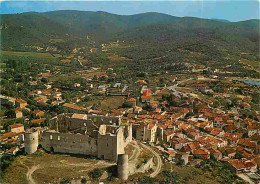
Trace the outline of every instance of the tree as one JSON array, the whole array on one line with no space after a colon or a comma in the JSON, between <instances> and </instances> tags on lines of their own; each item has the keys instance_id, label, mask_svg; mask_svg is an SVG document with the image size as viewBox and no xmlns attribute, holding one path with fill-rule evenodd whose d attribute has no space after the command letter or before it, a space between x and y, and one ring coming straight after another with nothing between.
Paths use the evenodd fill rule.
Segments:
<instances>
[{"instance_id":1,"label":"tree","mask_svg":"<svg viewBox=\"0 0 260 184\"><path fill-rule=\"evenodd\" d=\"M242 133L244 134L240 137L243 138L248 138L248 133Z\"/></svg>"},{"instance_id":2,"label":"tree","mask_svg":"<svg viewBox=\"0 0 260 184\"><path fill-rule=\"evenodd\" d=\"M93 168L93 172L92 170L90 174L93 179L97 179L101 177L102 176L102 172L100 168L95 168L94 170Z\"/></svg>"},{"instance_id":3,"label":"tree","mask_svg":"<svg viewBox=\"0 0 260 184\"><path fill-rule=\"evenodd\" d=\"M163 180L165 183L177 183L179 179L179 176L175 173L168 171L163 171L162 173L164 177Z\"/></svg>"},{"instance_id":4,"label":"tree","mask_svg":"<svg viewBox=\"0 0 260 184\"><path fill-rule=\"evenodd\" d=\"M178 162L177 160L176 165L180 166L184 166L184 160L182 159L178 159Z\"/></svg>"},{"instance_id":5,"label":"tree","mask_svg":"<svg viewBox=\"0 0 260 184\"><path fill-rule=\"evenodd\" d=\"M235 157L237 159L242 159L243 157L241 153L242 152L236 152Z\"/></svg>"},{"instance_id":6,"label":"tree","mask_svg":"<svg viewBox=\"0 0 260 184\"><path fill-rule=\"evenodd\" d=\"M12 109L14 106L12 102L7 101L3 101L2 103L1 101L1 106L3 106L7 109Z\"/></svg>"},{"instance_id":7,"label":"tree","mask_svg":"<svg viewBox=\"0 0 260 184\"><path fill-rule=\"evenodd\" d=\"M15 118L16 116L15 110L13 109L9 109L11 110L7 110L5 113L5 115L9 118Z\"/></svg>"},{"instance_id":8,"label":"tree","mask_svg":"<svg viewBox=\"0 0 260 184\"><path fill-rule=\"evenodd\" d=\"M143 177L139 179L139 182L142 184L151 184L156 182L157 181L153 178L149 176L143 176Z\"/></svg>"},{"instance_id":9,"label":"tree","mask_svg":"<svg viewBox=\"0 0 260 184\"><path fill-rule=\"evenodd\" d=\"M71 179L69 178L63 178L60 182L60 184L70 184L71 183Z\"/></svg>"},{"instance_id":10,"label":"tree","mask_svg":"<svg viewBox=\"0 0 260 184\"><path fill-rule=\"evenodd\" d=\"M86 178L82 178L81 181L82 184L86 184L87 183L87 179Z\"/></svg>"}]
</instances>

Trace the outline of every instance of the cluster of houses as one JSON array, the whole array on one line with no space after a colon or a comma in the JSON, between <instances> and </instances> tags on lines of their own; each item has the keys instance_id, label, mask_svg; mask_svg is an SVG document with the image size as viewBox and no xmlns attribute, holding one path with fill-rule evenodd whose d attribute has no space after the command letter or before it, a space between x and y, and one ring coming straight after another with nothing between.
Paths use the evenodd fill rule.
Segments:
<instances>
[{"instance_id":1,"label":"cluster of houses","mask_svg":"<svg viewBox=\"0 0 260 184\"><path fill-rule=\"evenodd\" d=\"M61 90L47 86L45 90L35 90L27 94L37 102L43 105L49 104L54 105L61 105L71 113L95 114L109 116L116 116L121 118L123 123L128 124L132 124L133 131L133 137L137 140L146 142L156 147L167 161L171 161L176 163L193 164L199 160L208 159L215 159L230 164L238 173L245 172L256 172L260 165L260 122L257 116L254 120L249 118L241 117L236 107L229 110L223 110L219 108L214 108L212 101L203 99L189 94L165 87L157 88L153 91L145 80L139 80L135 83L141 87L139 96L131 96L132 89L126 84L117 81L114 85L99 85L95 86L90 82L87 83L88 89L86 92L91 92L91 89L95 88L101 93L105 95L125 96L125 101L128 105L124 108L111 110L110 112L93 109L92 106L84 107L77 105L80 100L86 96L82 95L73 97L71 102L65 103L65 99L63 99ZM1 135L0 139L2 143L9 142L22 142L24 129L23 125L19 124L10 125L10 131ZM207 91L207 86L204 82L208 79L203 76L197 76L197 82L189 86L208 93L214 97L218 96L223 97L230 97L225 93L217 93L213 91ZM14 99L16 118L22 118L24 109L31 111L27 107L27 102L21 99ZM30 122L40 124L45 121L44 115L44 111L37 110L32 112L37 118ZM238 101L243 107L243 109L249 109L251 98L243 96ZM8 152L14 153L17 147L12 147ZM211 79L215 80L219 77L212 74ZM174 83L178 77L174 76L171 79ZM74 87L79 88L81 84L75 83ZM49 76L46 74L40 74L45 76Z\"/></svg>"}]
</instances>

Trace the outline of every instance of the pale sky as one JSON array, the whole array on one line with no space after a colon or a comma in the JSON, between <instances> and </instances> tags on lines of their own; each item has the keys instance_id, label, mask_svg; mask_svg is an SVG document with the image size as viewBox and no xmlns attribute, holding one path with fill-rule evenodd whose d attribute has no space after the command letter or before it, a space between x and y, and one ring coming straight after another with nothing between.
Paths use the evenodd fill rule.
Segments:
<instances>
[{"instance_id":1,"label":"pale sky","mask_svg":"<svg viewBox=\"0 0 260 184\"><path fill-rule=\"evenodd\" d=\"M208 18L225 19L231 21L238 21L252 19L259 19L259 1L255 1L251 0L247 1L224 1L218 0L202 1L204 0L196 1L194 0L190 1L186 0L182 1L107 1L109 0L101 1L63 1L59 0L57 1L2 1L0 5L0 14L10 14L28 12L32 11L41 12L51 11L58 10L70 10L93 11L104 11L117 14L124 15L128 15L147 12L154 12L165 13L170 15L182 17L187 16L197 17L202 18Z\"/></svg>"}]
</instances>

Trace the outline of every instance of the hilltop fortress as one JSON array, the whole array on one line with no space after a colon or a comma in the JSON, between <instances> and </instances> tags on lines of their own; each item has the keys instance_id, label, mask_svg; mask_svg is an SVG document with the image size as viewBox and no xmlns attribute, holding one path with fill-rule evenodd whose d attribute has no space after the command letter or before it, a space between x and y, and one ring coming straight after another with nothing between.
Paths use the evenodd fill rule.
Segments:
<instances>
[{"instance_id":1,"label":"hilltop fortress","mask_svg":"<svg viewBox=\"0 0 260 184\"><path fill-rule=\"evenodd\" d=\"M132 125L122 125L120 117L107 116L99 115L95 115L79 114L76 113L72 114L61 114L51 119L49 125L49 129L41 132L36 132L29 130L25 132L25 151L28 155L36 151L38 146L40 146L46 150L51 152L64 153L75 154L90 155L95 156L99 158L113 161L117 161L118 155L125 154L124 149L127 144L132 141Z\"/></svg>"}]
</instances>

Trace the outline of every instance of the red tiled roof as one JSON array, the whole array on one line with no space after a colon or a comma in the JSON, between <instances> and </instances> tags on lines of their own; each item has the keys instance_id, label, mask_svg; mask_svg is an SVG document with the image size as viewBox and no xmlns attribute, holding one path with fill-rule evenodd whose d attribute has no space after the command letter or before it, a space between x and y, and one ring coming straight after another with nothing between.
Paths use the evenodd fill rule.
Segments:
<instances>
[{"instance_id":1,"label":"red tiled roof","mask_svg":"<svg viewBox=\"0 0 260 184\"><path fill-rule=\"evenodd\" d=\"M216 116L215 121L223 121L223 118L221 117L217 117Z\"/></svg>"},{"instance_id":2,"label":"red tiled roof","mask_svg":"<svg viewBox=\"0 0 260 184\"><path fill-rule=\"evenodd\" d=\"M31 120L31 123L39 123L37 124L44 122L46 118L40 118L42 119L37 119Z\"/></svg>"},{"instance_id":3,"label":"red tiled roof","mask_svg":"<svg viewBox=\"0 0 260 184\"><path fill-rule=\"evenodd\" d=\"M76 105L74 104L66 103L62 106L69 108L78 110L82 110L82 107Z\"/></svg>"},{"instance_id":4,"label":"red tiled roof","mask_svg":"<svg viewBox=\"0 0 260 184\"><path fill-rule=\"evenodd\" d=\"M241 169L245 168L245 166L242 161L241 161L237 159L233 159L228 162L236 169Z\"/></svg>"},{"instance_id":5,"label":"red tiled roof","mask_svg":"<svg viewBox=\"0 0 260 184\"><path fill-rule=\"evenodd\" d=\"M9 132L4 134L3 133L0 137L0 141L1 140L5 139L9 137L13 137L19 134L15 133L16 132Z\"/></svg>"},{"instance_id":6,"label":"red tiled roof","mask_svg":"<svg viewBox=\"0 0 260 184\"><path fill-rule=\"evenodd\" d=\"M151 99L151 96L147 96L143 95L140 97L143 99Z\"/></svg>"},{"instance_id":7,"label":"red tiled roof","mask_svg":"<svg viewBox=\"0 0 260 184\"><path fill-rule=\"evenodd\" d=\"M21 99L17 99L16 101L15 99L15 102L20 103L28 103L26 101Z\"/></svg>"},{"instance_id":8,"label":"red tiled roof","mask_svg":"<svg viewBox=\"0 0 260 184\"><path fill-rule=\"evenodd\" d=\"M209 154L205 151L201 149L197 149L199 150L195 150L194 149L193 154L198 155L207 155Z\"/></svg>"},{"instance_id":9,"label":"red tiled roof","mask_svg":"<svg viewBox=\"0 0 260 184\"><path fill-rule=\"evenodd\" d=\"M166 131L165 134L166 136L174 134L174 131Z\"/></svg>"},{"instance_id":10,"label":"red tiled roof","mask_svg":"<svg viewBox=\"0 0 260 184\"><path fill-rule=\"evenodd\" d=\"M136 99L135 98L131 98L126 101L130 102L136 102Z\"/></svg>"},{"instance_id":11,"label":"red tiled roof","mask_svg":"<svg viewBox=\"0 0 260 184\"><path fill-rule=\"evenodd\" d=\"M44 111L39 110L35 110L31 113L35 114L40 113L44 113Z\"/></svg>"},{"instance_id":12,"label":"red tiled roof","mask_svg":"<svg viewBox=\"0 0 260 184\"><path fill-rule=\"evenodd\" d=\"M12 128L16 128L21 127L24 125L22 124L14 124L9 126Z\"/></svg>"}]
</instances>

